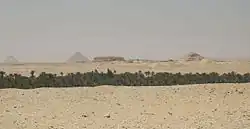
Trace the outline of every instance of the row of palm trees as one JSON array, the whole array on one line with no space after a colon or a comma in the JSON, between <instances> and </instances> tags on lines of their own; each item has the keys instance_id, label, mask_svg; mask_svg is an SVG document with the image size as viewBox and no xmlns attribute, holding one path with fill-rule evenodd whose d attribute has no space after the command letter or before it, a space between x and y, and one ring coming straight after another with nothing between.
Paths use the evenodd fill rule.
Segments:
<instances>
[{"instance_id":1,"label":"row of palm trees","mask_svg":"<svg viewBox=\"0 0 250 129\"><path fill-rule=\"evenodd\" d=\"M241 74L234 72L219 74L215 72L207 73L184 73L186 74L178 73L170 73L166 72L156 73L148 71L146 72L139 71L134 73L130 73L128 72L117 74L116 71L112 71L108 68L106 73L95 70L91 72L82 73L78 72L76 73L72 73L64 74L62 71L59 76L55 74L42 72L39 76L35 76L35 71L31 71L29 76L23 76L20 74L9 74L7 75L4 71L0 71L0 88L14 88L27 89L45 87L82 87L91 86L108 85L123 86L121 85L130 86L170 86L175 85L196 84L219 83L246 83L250 82L250 73Z\"/></svg>"}]
</instances>

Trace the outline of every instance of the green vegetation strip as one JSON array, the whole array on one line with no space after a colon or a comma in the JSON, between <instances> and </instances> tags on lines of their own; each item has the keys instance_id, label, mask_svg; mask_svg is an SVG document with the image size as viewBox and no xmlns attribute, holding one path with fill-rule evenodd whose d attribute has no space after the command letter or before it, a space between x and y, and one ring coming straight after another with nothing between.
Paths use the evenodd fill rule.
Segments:
<instances>
[{"instance_id":1,"label":"green vegetation strip","mask_svg":"<svg viewBox=\"0 0 250 129\"><path fill-rule=\"evenodd\" d=\"M60 75L42 72L39 76L35 76L35 71L31 71L30 76L23 76L19 74L11 74L7 75L4 71L0 71L0 89L8 88L29 89L45 87L91 87L103 85L126 86L171 86L176 85L197 84L220 83L250 83L250 73L240 74L235 72L231 72L222 74L219 74L215 72L207 73L184 73L186 74L178 73L173 73L163 72L159 73L149 72L149 71L144 73L140 71L133 73L129 73L129 72L117 74L116 72L109 69L107 69L107 72L100 72L96 70L91 72L81 73L79 72L75 73L71 73L64 75L61 71Z\"/></svg>"}]
</instances>

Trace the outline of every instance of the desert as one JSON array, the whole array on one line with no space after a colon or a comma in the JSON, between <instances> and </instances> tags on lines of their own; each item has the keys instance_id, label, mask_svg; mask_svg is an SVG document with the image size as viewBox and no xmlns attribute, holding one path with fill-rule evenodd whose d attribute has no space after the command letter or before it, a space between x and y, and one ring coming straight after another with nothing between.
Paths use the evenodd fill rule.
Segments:
<instances>
[{"instance_id":1,"label":"desert","mask_svg":"<svg viewBox=\"0 0 250 129\"><path fill-rule=\"evenodd\" d=\"M28 62L19 62L15 57L11 56L6 58L4 62L0 63L0 71L4 71L7 73L16 73L28 76L33 69L37 75L43 72L47 72L56 74L60 74L60 72L69 73L82 72L80 73L88 72L96 70L104 72L108 69L114 70L118 73L131 72L133 73L139 71L139 70L144 72L148 71L161 72L168 72L175 73L179 72L184 73L196 73L196 72L200 73L204 72L207 73L211 72L224 73L235 71L235 72L244 74L250 72L250 60L218 60L205 57L199 54L194 52L190 52L184 55L183 57L175 59L170 59L161 61L138 59L128 59L126 60L122 57L111 56L103 57L96 57L92 60L85 56L80 52L76 52L64 62L53 62L55 63L47 62L40 63Z\"/></svg>"},{"instance_id":2,"label":"desert","mask_svg":"<svg viewBox=\"0 0 250 129\"><path fill-rule=\"evenodd\" d=\"M201 85L165 87L125 87L103 86L92 88L42 88L30 90L10 89L0 90L0 98L1 102L0 107L0 128L4 129L8 128L15 129L85 129L83 128L92 129L154 129L205 129L248 129L250 125L250 103L249 99L250 89L250 84L217 84L209 85Z\"/></svg>"},{"instance_id":3,"label":"desert","mask_svg":"<svg viewBox=\"0 0 250 129\"><path fill-rule=\"evenodd\" d=\"M58 74L61 72L67 73L84 72L88 72L92 71L96 69L99 71L105 71L109 68L115 70L119 73L130 72L134 73L140 70L146 72L144 71L165 72L169 72L174 73L178 72L185 73L191 72L194 73L198 72L200 73L204 72L208 73L209 72L213 72L224 73L234 71L240 73L245 73L250 72L250 61L225 61L221 62L217 61L202 60L198 61L187 62L183 61L163 62L145 62L141 61L132 63L128 61L124 62L126 61L98 62L74 63L30 63L8 64L4 63L0 64L0 70L9 73L16 73L28 76L30 75L30 71L34 70L38 75L42 72L48 72Z\"/></svg>"},{"instance_id":4,"label":"desert","mask_svg":"<svg viewBox=\"0 0 250 129\"><path fill-rule=\"evenodd\" d=\"M250 83L221 83L219 84L202 84L184 85L162 86L121 86L103 85L95 87L82 87L56 88L52 87L46 88L23 89L9 88L0 89L0 129L4 129L8 128L13 129L76 129L151 129L239 129L246 129L250 127ZM37 76L42 72L47 72L55 74L77 72L83 73L95 70L102 71L109 69L116 70L117 73L144 71L162 72L181 73L203 73L216 72L220 74L233 71L241 74L250 73L250 63L247 61L216 61L198 57L197 60L142 61L138 60L132 61L103 61L94 62L90 61L86 62L64 63L17 63L13 64L1 63L0 70L9 74L14 73L18 73L30 77L30 73L33 69Z\"/></svg>"},{"instance_id":5,"label":"desert","mask_svg":"<svg viewBox=\"0 0 250 129\"><path fill-rule=\"evenodd\" d=\"M250 0L0 0L0 129L250 129L250 15Z\"/></svg>"}]
</instances>

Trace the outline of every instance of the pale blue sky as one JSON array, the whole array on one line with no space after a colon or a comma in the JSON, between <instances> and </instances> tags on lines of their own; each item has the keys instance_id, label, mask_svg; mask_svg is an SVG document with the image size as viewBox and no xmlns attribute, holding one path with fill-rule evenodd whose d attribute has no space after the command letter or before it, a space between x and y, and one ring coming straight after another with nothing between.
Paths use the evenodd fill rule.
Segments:
<instances>
[{"instance_id":1,"label":"pale blue sky","mask_svg":"<svg viewBox=\"0 0 250 129\"><path fill-rule=\"evenodd\" d=\"M179 57L191 51L196 52L209 57L243 58L250 57L250 0L0 0L0 60L4 60L5 56L14 56L20 61L64 61L75 52L78 51L89 57L111 55L115 55L136 58L165 59Z\"/></svg>"}]
</instances>

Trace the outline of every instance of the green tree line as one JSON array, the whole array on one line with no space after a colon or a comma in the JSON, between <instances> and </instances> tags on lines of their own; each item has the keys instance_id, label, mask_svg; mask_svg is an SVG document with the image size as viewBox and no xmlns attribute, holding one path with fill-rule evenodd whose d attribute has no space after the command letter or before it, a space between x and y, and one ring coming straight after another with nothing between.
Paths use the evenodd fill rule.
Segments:
<instances>
[{"instance_id":1,"label":"green tree line","mask_svg":"<svg viewBox=\"0 0 250 129\"><path fill-rule=\"evenodd\" d=\"M81 72L64 74L62 71L60 75L49 73L42 72L37 76L35 76L35 71L31 71L29 76L24 76L20 74L7 74L3 71L0 71L0 89L7 88L30 89L44 87L91 87L103 85L128 86L168 86L177 85L196 84L219 83L246 83L250 82L250 73L240 74L235 72L231 72L222 74L219 74L215 72L207 73L174 73L164 72L156 73L148 71L149 72L144 72L140 71L133 73L126 72L117 74L116 71L112 71L109 69L107 69L107 72L100 72L96 70L91 72L79 73Z\"/></svg>"}]
</instances>

